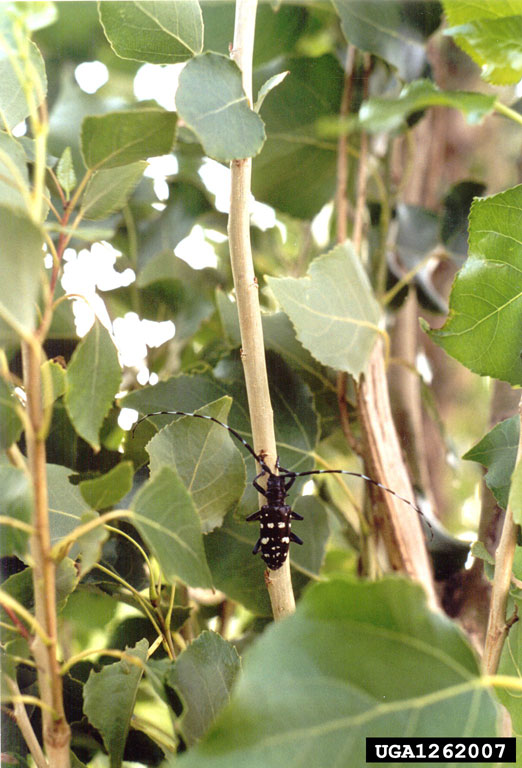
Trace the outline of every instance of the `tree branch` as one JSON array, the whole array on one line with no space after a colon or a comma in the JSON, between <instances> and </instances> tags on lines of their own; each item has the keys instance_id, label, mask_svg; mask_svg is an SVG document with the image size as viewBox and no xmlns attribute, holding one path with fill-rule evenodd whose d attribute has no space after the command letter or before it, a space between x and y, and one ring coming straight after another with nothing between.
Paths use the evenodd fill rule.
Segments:
<instances>
[{"instance_id":1,"label":"tree branch","mask_svg":"<svg viewBox=\"0 0 522 768\"><path fill-rule=\"evenodd\" d=\"M277 455L272 409L268 384L257 282L254 270L250 240L249 206L251 178L251 159L241 159L231 162L231 197L228 227L229 243L241 335L242 357L255 450L258 454L262 452L269 467L274 469ZM243 87L248 99L252 104L252 64L257 0L236 0L236 16L232 56L242 71ZM275 571L267 571L266 582L271 601L274 618L279 619L295 610L288 558L283 567Z\"/></svg>"},{"instance_id":2,"label":"tree branch","mask_svg":"<svg viewBox=\"0 0 522 768\"><path fill-rule=\"evenodd\" d=\"M368 467L368 473L385 486L392 487L404 498L413 498L413 491L403 459L397 433L393 422L386 378L382 345L377 343L371 356L365 375L358 389L358 408L366 444L365 456ZM376 523L385 545L389 564L393 570L402 572L422 584L427 594L429 604L434 610L438 604L434 587L432 572L418 515L415 511L390 494L383 494L381 498L382 507L385 511L382 517L375 516Z\"/></svg>"},{"instance_id":3,"label":"tree branch","mask_svg":"<svg viewBox=\"0 0 522 768\"><path fill-rule=\"evenodd\" d=\"M40 696L46 707L42 712L44 748L52 768L69 768L69 752L70 730L65 718L62 691L62 682L57 657L57 633L55 575L55 564L51 555L46 468L46 458L40 370L42 349L34 336L31 344L23 341L22 350L24 381L27 400L28 427L26 434L28 465L32 478L34 502L33 523L35 532L30 539L30 549L33 562L33 579L36 622L44 629L49 641L45 644L37 634L31 648L37 665Z\"/></svg>"}]
</instances>

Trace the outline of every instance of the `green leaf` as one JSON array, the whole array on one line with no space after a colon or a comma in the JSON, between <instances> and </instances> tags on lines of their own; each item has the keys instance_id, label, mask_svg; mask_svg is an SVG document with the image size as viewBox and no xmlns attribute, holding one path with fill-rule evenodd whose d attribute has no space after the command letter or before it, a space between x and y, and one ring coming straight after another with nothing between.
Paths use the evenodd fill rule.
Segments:
<instances>
[{"instance_id":1,"label":"green leaf","mask_svg":"<svg viewBox=\"0 0 522 768\"><path fill-rule=\"evenodd\" d=\"M2 245L2 278L0 282L0 345L12 339L12 331L21 336L26 335L35 329L36 309L43 269L43 238L42 233L29 217L6 206L0 206L0 241Z\"/></svg>"},{"instance_id":2,"label":"green leaf","mask_svg":"<svg viewBox=\"0 0 522 768\"><path fill-rule=\"evenodd\" d=\"M385 0L364 0L360 1L332 0L340 17L342 30L347 41L361 50L377 55L397 68L399 76L404 80L411 80L419 76L426 62L425 45L426 37L415 23L415 15L411 17L408 12L408 2L389 2ZM412 13L419 16L425 12L417 7Z\"/></svg>"},{"instance_id":3,"label":"green leaf","mask_svg":"<svg viewBox=\"0 0 522 768\"><path fill-rule=\"evenodd\" d=\"M433 106L441 106L450 107L460 110L466 117L468 124L479 124L485 116L493 112L496 97L491 95L461 91L442 91L430 80L417 80L405 86L397 98L385 98L373 97L362 104L359 113L359 121L363 129L369 132L392 131L404 126L408 116L415 112Z\"/></svg>"},{"instance_id":4,"label":"green leaf","mask_svg":"<svg viewBox=\"0 0 522 768\"><path fill-rule=\"evenodd\" d=\"M80 525L84 514L91 511L81 494L78 486L74 485L69 481L69 477L73 474L71 470L61 465L47 464L47 479L49 499L50 532L51 546L55 545L65 536L69 534Z\"/></svg>"},{"instance_id":5,"label":"green leaf","mask_svg":"<svg viewBox=\"0 0 522 768\"><path fill-rule=\"evenodd\" d=\"M21 144L15 139L4 132L0 132L0 204L12 209L17 209L27 214L30 192L26 156Z\"/></svg>"},{"instance_id":6,"label":"green leaf","mask_svg":"<svg viewBox=\"0 0 522 768\"><path fill-rule=\"evenodd\" d=\"M79 578L83 578L99 561L101 557L103 544L108 539L109 533L101 524L89 531L78 538L74 546L75 557L77 558L76 566ZM80 520L80 525L86 524L99 517L98 513L89 511L83 514Z\"/></svg>"},{"instance_id":7,"label":"green leaf","mask_svg":"<svg viewBox=\"0 0 522 768\"><path fill-rule=\"evenodd\" d=\"M307 575L318 575L323 562L330 531L327 512L323 503L316 495L298 496L293 506L293 510L305 518L301 521L292 522L292 527L295 532L303 541L303 546L293 544L290 551L291 565Z\"/></svg>"},{"instance_id":8,"label":"green leaf","mask_svg":"<svg viewBox=\"0 0 522 768\"><path fill-rule=\"evenodd\" d=\"M178 90L176 96L176 104L179 115L194 132L203 146L207 155L221 162L229 162L235 159L252 157L258 154L265 140L264 123L250 107L242 87L240 70L234 62L227 57L212 53L206 53L196 57L187 63L180 76Z\"/></svg>"},{"instance_id":9,"label":"green leaf","mask_svg":"<svg viewBox=\"0 0 522 768\"><path fill-rule=\"evenodd\" d=\"M73 189L76 187L77 181L73 163L71 148L68 145L64 150L57 166L57 179L65 193L67 201L68 200Z\"/></svg>"},{"instance_id":10,"label":"green leaf","mask_svg":"<svg viewBox=\"0 0 522 768\"><path fill-rule=\"evenodd\" d=\"M142 487L133 500L132 508L134 512L133 521L157 559L166 578L172 582L178 579L190 586L208 588L212 587L212 581L204 553L200 521L190 496L175 471L167 467L163 467Z\"/></svg>"},{"instance_id":11,"label":"green leaf","mask_svg":"<svg viewBox=\"0 0 522 768\"><path fill-rule=\"evenodd\" d=\"M147 657L148 643L144 638L134 647L125 651L128 655L137 659L139 663L133 663L126 659L105 666L100 673L92 670L84 687L84 711L89 721L101 734L106 748L109 753L111 768L121 768L124 749L134 708L139 684L144 670Z\"/></svg>"},{"instance_id":12,"label":"green leaf","mask_svg":"<svg viewBox=\"0 0 522 768\"><path fill-rule=\"evenodd\" d=\"M182 699L184 706L180 726L185 742L190 746L202 738L218 714L229 700L232 685L240 669L240 658L235 648L218 634L214 632L204 631L179 655L174 666L167 673L166 682L175 689Z\"/></svg>"},{"instance_id":13,"label":"green leaf","mask_svg":"<svg viewBox=\"0 0 522 768\"><path fill-rule=\"evenodd\" d=\"M444 211L440 229L440 237L442 242L448 250L459 258L467 256L468 246L468 222L471 206L475 197L482 197L486 188L484 184L468 180L464 180L452 186L444 198Z\"/></svg>"},{"instance_id":14,"label":"green leaf","mask_svg":"<svg viewBox=\"0 0 522 768\"><path fill-rule=\"evenodd\" d=\"M268 593L262 586L264 564L259 555L255 558L251 553L259 535L259 524L251 522L238 521L231 512L226 518L222 526L206 536L204 542L206 555L215 588L223 592L231 599L240 603L253 613L260 616L271 616L272 612Z\"/></svg>"},{"instance_id":15,"label":"green leaf","mask_svg":"<svg viewBox=\"0 0 522 768\"><path fill-rule=\"evenodd\" d=\"M513 676L518 679L520 678L520 666L522 663L522 628L519 622L515 622L510 628L503 646L497 674ZM513 734L519 735L522 730L522 710L520 697L517 691L504 688L496 688L497 694L500 701L505 706L509 713L513 730ZM520 595L514 600L519 610L521 606Z\"/></svg>"},{"instance_id":16,"label":"green leaf","mask_svg":"<svg viewBox=\"0 0 522 768\"><path fill-rule=\"evenodd\" d=\"M299 471L312 468L308 454L315 449L318 436L318 422L310 392L299 376L295 375L280 359L268 354L267 359L276 424L276 440L282 465L294 471ZM135 408L144 414L162 410L181 410L191 412L225 395L232 396L234 400L230 412L229 424L252 445L252 435L245 389L242 374L238 374L238 378L233 381L231 376L225 381L208 376L182 375L132 393L122 399L121 404L126 407ZM155 416L151 419L158 425L168 424L176 417L170 416ZM249 469L255 470L253 460L243 451Z\"/></svg>"},{"instance_id":17,"label":"green leaf","mask_svg":"<svg viewBox=\"0 0 522 768\"><path fill-rule=\"evenodd\" d=\"M516 465L511 478L511 485L508 504L512 511L514 520L519 526L522 522L522 456Z\"/></svg>"},{"instance_id":18,"label":"green leaf","mask_svg":"<svg viewBox=\"0 0 522 768\"><path fill-rule=\"evenodd\" d=\"M215 586L226 594L233 600L238 601L254 614L262 616L271 616L271 608L267 593L259 588L264 566L261 559L252 555L252 550L259 536L259 528L258 523L239 521L230 513L221 527L205 537L205 550ZM299 496L293 508L305 518L292 524L294 531L304 542L302 546L292 544L290 550L290 561L293 572L294 590L298 593L301 586L311 577L318 573L323 561L329 532L326 510L320 500L311 496Z\"/></svg>"},{"instance_id":19,"label":"green leaf","mask_svg":"<svg viewBox=\"0 0 522 768\"><path fill-rule=\"evenodd\" d=\"M262 317L263 333L266 348L274 351L293 368L299 371L300 375L305 377L306 381L318 383L324 387L332 386L327 379L324 370L296 338L295 330L285 312L276 312L271 314L263 313ZM238 317L236 304L226 297L224 292L219 289L216 292L216 302L225 334L230 344L240 347L241 343Z\"/></svg>"},{"instance_id":20,"label":"green leaf","mask_svg":"<svg viewBox=\"0 0 522 768\"><path fill-rule=\"evenodd\" d=\"M489 19L522 14L522 0L506 0L506 2L498 3L498 0L481 0L479 5L473 0L442 0L445 15L447 16L448 22L451 26L466 23L477 18Z\"/></svg>"},{"instance_id":21,"label":"green leaf","mask_svg":"<svg viewBox=\"0 0 522 768\"><path fill-rule=\"evenodd\" d=\"M289 71L287 70L271 77L263 84L259 90L256 102L254 106L254 111L259 112L264 101L267 95L282 82L289 73Z\"/></svg>"},{"instance_id":22,"label":"green leaf","mask_svg":"<svg viewBox=\"0 0 522 768\"><path fill-rule=\"evenodd\" d=\"M74 752L70 751L70 768L88 768L85 764L81 762Z\"/></svg>"},{"instance_id":23,"label":"green leaf","mask_svg":"<svg viewBox=\"0 0 522 768\"><path fill-rule=\"evenodd\" d=\"M199 515L203 532L207 533L220 524L228 511L236 509L245 487L245 470L244 463L231 435L222 427L209 421L187 417L179 419L159 432L149 443L147 448L150 458L150 467L152 476L164 466L175 468L186 489ZM226 424L231 402L230 398L224 398L197 412L212 416Z\"/></svg>"},{"instance_id":24,"label":"green leaf","mask_svg":"<svg viewBox=\"0 0 522 768\"><path fill-rule=\"evenodd\" d=\"M65 397L65 402L68 414L78 434L91 444L95 451L100 450L99 433L104 419L108 413L121 381L121 370L116 349L107 330L96 320L92 328L75 349L67 370L67 391Z\"/></svg>"},{"instance_id":25,"label":"green leaf","mask_svg":"<svg viewBox=\"0 0 522 768\"><path fill-rule=\"evenodd\" d=\"M43 397L43 407L48 408L60 397L65 393L66 387L66 373L62 365L52 360L47 360L41 367L41 374Z\"/></svg>"},{"instance_id":26,"label":"green leaf","mask_svg":"<svg viewBox=\"0 0 522 768\"><path fill-rule=\"evenodd\" d=\"M29 524L31 520L33 504L33 494L29 479L25 472L9 465L0 466L0 487L2 491L2 506L1 515ZM28 534L20 529L12 527L6 523L1 526L0 545L0 558L14 554L25 561L27 554L27 548Z\"/></svg>"},{"instance_id":27,"label":"green leaf","mask_svg":"<svg viewBox=\"0 0 522 768\"><path fill-rule=\"evenodd\" d=\"M264 102L261 110L266 129L267 139L261 152L253 164L252 191L256 199L292 216L303 219L311 219L334 196L335 188L337 153L337 142L327 143L319 137L317 125L321 118L338 116L342 92L344 73L334 56L327 55L316 58L296 58L280 60L256 73L256 88L260 88L266 80L283 69L291 72L280 85L269 93Z\"/></svg>"},{"instance_id":28,"label":"green leaf","mask_svg":"<svg viewBox=\"0 0 522 768\"><path fill-rule=\"evenodd\" d=\"M160 109L149 108L115 112L87 117L83 120L81 128L81 149L84 162L88 168L96 170L125 166L150 157L167 154L171 151L175 138L177 114Z\"/></svg>"},{"instance_id":29,"label":"green leaf","mask_svg":"<svg viewBox=\"0 0 522 768\"><path fill-rule=\"evenodd\" d=\"M62 226L57 222L49 222L46 229L50 232L54 232L63 233L67 235L72 235L72 239L82 242L84 241L90 244L98 240L104 240L111 241L115 234L115 227L110 225L100 226L88 225L84 227ZM71 334L67 327L67 337L76 336L76 334ZM60 305L57 310L59 313L61 305Z\"/></svg>"},{"instance_id":30,"label":"green leaf","mask_svg":"<svg viewBox=\"0 0 522 768\"><path fill-rule=\"evenodd\" d=\"M34 575L32 567L28 567L21 571L12 575L3 582L1 588L17 601L31 613L34 609L34 590L33 583ZM69 558L64 558L56 567L56 595L57 607L59 611L63 610L69 596L74 590L78 582L78 578L74 562ZM0 615L3 620L11 624L11 620L1 608ZM7 638L12 639L12 633L8 633Z\"/></svg>"},{"instance_id":31,"label":"green leaf","mask_svg":"<svg viewBox=\"0 0 522 768\"><path fill-rule=\"evenodd\" d=\"M267 364L272 402L275 413L275 427L277 448L281 465L292 471L298 472L313 468L313 459L309 456L315 449L319 435L319 424L312 394L300 374L293 371L286 363L284 359L273 353L267 353ZM253 478L255 467L252 460L250 464ZM246 412L246 396L243 405Z\"/></svg>"},{"instance_id":32,"label":"green leaf","mask_svg":"<svg viewBox=\"0 0 522 768\"><path fill-rule=\"evenodd\" d=\"M277 6L263 2L257 4L253 63L255 68L263 63L279 57L295 49L301 36L306 34L309 21L308 12L304 5L281 3ZM235 6L229 2L202 2L201 7L203 16L205 49L228 55L231 41L233 37Z\"/></svg>"},{"instance_id":33,"label":"green leaf","mask_svg":"<svg viewBox=\"0 0 522 768\"><path fill-rule=\"evenodd\" d=\"M485 546L482 541L476 540L472 545L470 551L473 557L478 558L482 560L489 565L494 566L495 564L495 558L490 554Z\"/></svg>"},{"instance_id":34,"label":"green leaf","mask_svg":"<svg viewBox=\"0 0 522 768\"><path fill-rule=\"evenodd\" d=\"M8 448L19 439L23 429L23 424L19 415L21 405L14 394L13 390L4 379L0 377L0 449L4 450Z\"/></svg>"},{"instance_id":35,"label":"green leaf","mask_svg":"<svg viewBox=\"0 0 522 768\"><path fill-rule=\"evenodd\" d=\"M375 299L366 274L350 243L347 241L326 254L315 259L310 266L307 276L303 278L279 278L267 277L268 284L295 327L297 337L306 349L320 362L337 370L347 371L356 378L364 371L378 333L380 309Z\"/></svg>"},{"instance_id":36,"label":"green leaf","mask_svg":"<svg viewBox=\"0 0 522 768\"><path fill-rule=\"evenodd\" d=\"M507 381L514 385L522 384L522 287L521 271L522 257L522 244L520 240L520 222L522 215L522 184L502 193L474 201L470 214L469 257L454 281L450 298L450 314L442 329L429 331L430 337L448 353L474 372Z\"/></svg>"},{"instance_id":37,"label":"green leaf","mask_svg":"<svg viewBox=\"0 0 522 768\"><path fill-rule=\"evenodd\" d=\"M82 481L79 485L80 491L87 504L93 509L103 510L114 505L130 492L132 487L133 471L133 466L131 462L124 461L118 464L105 474L99 477Z\"/></svg>"},{"instance_id":38,"label":"green leaf","mask_svg":"<svg viewBox=\"0 0 522 768\"><path fill-rule=\"evenodd\" d=\"M496 85L515 85L520 79L522 75L522 15L492 20L479 20L445 30L445 34L455 37L457 43L464 38L473 51L472 57L477 63L481 64L482 76L486 81Z\"/></svg>"},{"instance_id":39,"label":"green leaf","mask_svg":"<svg viewBox=\"0 0 522 768\"><path fill-rule=\"evenodd\" d=\"M181 240L189 235L198 218L212 209L207 196L200 187L184 180L176 180L169 188L169 198L166 207L159 217L151 222L144 231L138 258L139 273L138 284L142 287L159 280L175 279L187 282L186 275L188 271L184 262L173 256L173 250ZM196 280L200 283L200 272Z\"/></svg>"},{"instance_id":40,"label":"green leaf","mask_svg":"<svg viewBox=\"0 0 522 768\"><path fill-rule=\"evenodd\" d=\"M445 0L443 4L450 28L445 30L445 34L454 37L455 41L481 68L483 78L492 83L499 85L515 84L522 77L522 48L521 44L522 24L522 3L518 0L501 3L490 0L483 0L478 4L464 0Z\"/></svg>"},{"instance_id":41,"label":"green leaf","mask_svg":"<svg viewBox=\"0 0 522 768\"><path fill-rule=\"evenodd\" d=\"M160 381L157 385L146 387L126 395L120 402L123 407L133 408L144 414L164 410L181 410L191 412L228 394L228 386L208 375L186 375L174 376L165 381ZM159 416L153 418L154 424L165 425L171 422L174 417L170 416Z\"/></svg>"},{"instance_id":42,"label":"green leaf","mask_svg":"<svg viewBox=\"0 0 522 768\"><path fill-rule=\"evenodd\" d=\"M365 765L365 739L370 737L407 732L409 736L455 737L497 734L498 707L489 689L478 686L479 670L475 655L458 628L439 613L429 613L421 587L394 577L377 583L353 583L341 580L314 585L301 600L294 615L272 625L243 656L243 673L233 688L231 700L203 740L185 755L169 760L167 766L221 768L228 766L286 768L329 768L333 765L360 766Z\"/></svg>"},{"instance_id":43,"label":"green leaf","mask_svg":"<svg viewBox=\"0 0 522 768\"><path fill-rule=\"evenodd\" d=\"M503 509L507 508L512 473L515 467L519 437L519 431L520 421L518 416L514 416L499 423L489 432L472 448L464 454L462 458L480 463L488 470L484 478L486 483Z\"/></svg>"},{"instance_id":44,"label":"green leaf","mask_svg":"<svg viewBox=\"0 0 522 768\"><path fill-rule=\"evenodd\" d=\"M116 54L121 57L150 63L163 64L182 62L201 51L203 42L203 28L201 11L197 0L172 0L168 2L109 2L105 1L98 3L100 18L107 38Z\"/></svg>"},{"instance_id":45,"label":"green leaf","mask_svg":"<svg viewBox=\"0 0 522 768\"><path fill-rule=\"evenodd\" d=\"M143 160L117 168L113 168L97 171L90 180L86 188L82 201L82 212L84 218L92 220L103 219L123 208L142 175L147 165Z\"/></svg>"},{"instance_id":46,"label":"green leaf","mask_svg":"<svg viewBox=\"0 0 522 768\"><path fill-rule=\"evenodd\" d=\"M56 156L60 157L67 146L71 148L72 159L77 178L82 178L85 172L85 165L82 159L80 148L81 138L81 126L84 119L90 116L109 112L110 108L109 104L97 94L87 94L79 88L72 71L62 71L59 91L50 111L48 148L51 153ZM87 12L83 6L82 16ZM85 61L89 55L87 52ZM73 23L71 19L71 27ZM116 103L120 106L120 102Z\"/></svg>"},{"instance_id":47,"label":"green leaf","mask_svg":"<svg viewBox=\"0 0 522 768\"><path fill-rule=\"evenodd\" d=\"M22 34L19 23L7 13L3 12L0 17L0 120L3 124L3 128L9 131L25 118L31 114L31 109L29 105L32 101L35 109L45 98L47 88L47 82L44 63L41 55L35 44Z\"/></svg>"}]
</instances>

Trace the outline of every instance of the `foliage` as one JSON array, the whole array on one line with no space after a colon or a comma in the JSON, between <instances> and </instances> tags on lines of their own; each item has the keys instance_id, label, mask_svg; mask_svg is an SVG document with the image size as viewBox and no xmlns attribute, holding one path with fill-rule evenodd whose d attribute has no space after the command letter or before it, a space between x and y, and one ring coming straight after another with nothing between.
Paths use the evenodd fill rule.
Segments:
<instances>
[{"instance_id":1,"label":"foliage","mask_svg":"<svg viewBox=\"0 0 522 768\"><path fill-rule=\"evenodd\" d=\"M337 414L339 370L348 374L348 418L357 439L356 387L379 338L388 342L391 315L411 280L422 302L438 313L446 306L424 266L438 247L460 266L449 297L449 314L442 328L426 329L430 338L471 372L522 386L521 185L479 199L482 180L465 180L442 192L438 211L405 204L389 177L392 148L431 107L456 109L475 127L501 113L520 128L520 113L502 103L496 90L440 89L433 80L426 51L428 41L441 40L439 3L357 2L260 4L254 56L254 110L242 88L241 73L229 56L234 10L232 4L180 0L100 3L5 3L0 12L0 239L3 249L0 288L0 484L4 501L1 516L3 693L7 704L24 701L38 739L46 746L34 701L50 702L34 679L33 638L50 635L36 607L41 566L35 541L46 541L55 575L61 698L71 731L71 765L86 765L103 751L114 768L129 760L147 765L226 766L363 764L366 735L492 736L496 733L500 705L482 675L470 643L453 622L428 608L419 586L389 576L374 583L357 581L357 563L367 531L356 482L330 475L310 487L297 480L288 502L305 518L297 530L305 545L290 554L297 613L274 626L260 559L250 555L259 533L245 518L257 509L254 461L225 430L209 421L154 414L171 409L214 415L253 443L241 363L239 327L226 242L226 218L199 173L213 160L224 164L254 157L252 187L256 199L275 208L280 227L251 227L280 464L291 471L358 466L345 455ZM509 15L493 13L493 2L483 2L480 18L466 0L446 0L446 45L450 37L481 66L484 79L495 85L519 81L522 7L511 1ZM364 153L363 135L381 137L387 131L385 156L372 153L369 171L366 264L350 241L335 244L331 226L324 249L311 236L311 222L335 196L339 137L348 136L349 199L356 200L355 167ZM97 318L81 340L76 334L72 293L60 285L68 258L102 240L117 250L116 272L133 271L134 282L106 290L101 282L78 304L97 309ZM463 457L487 466L486 481L502 508L511 505L520 522L521 490L517 419L511 418L496 426ZM145 349L139 370L123 364L115 344L117 321L130 315L156 324L172 318L177 330L171 342ZM174 111L135 98L132 85L143 64L183 64ZM216 266L197 270L172 252L199 224L215 247ZM107 64L110 81L94 94L82 93L71 72L79 63L96 60ZM165 179L169 197L159 201L146 166L166 154L176 159L178 171ZM341 116L347 45L356 46L350 113ZM7 717L3 753L25 760L29 749ZM516 681L501 694L516 724L522 719ZM502 665L513 676L522 662L515 633ZM150 416L130 432L121 419L128 409ZM37 354L39 382L27 372L30 354ZM469 250L464 264L463 228L469 223ZM47 501L45 525L37 514L43 493ZM25 119L26 134L13 129ZM83 255L95 263L94 247Z\"/></svg>"}]
</instances>

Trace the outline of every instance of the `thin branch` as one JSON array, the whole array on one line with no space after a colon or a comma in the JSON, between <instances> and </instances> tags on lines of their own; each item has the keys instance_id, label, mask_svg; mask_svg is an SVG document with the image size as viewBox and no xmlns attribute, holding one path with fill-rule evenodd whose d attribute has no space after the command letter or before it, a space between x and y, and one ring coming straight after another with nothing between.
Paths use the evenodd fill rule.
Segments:
<instances>
[{"instance_id":1,"label":"thin branch","mask_svg":"<svg viewBox=\"0 0 522 768\"><path fill-rule=\"evenodd\" d=\"M336 211L336 237L338 244L347 239L347 222L348 214L347 185L348 178L347 169L347 143L348 137L346 132L342 132L338 139L337 154L337 172L335 201ZM355 47L350 45L347 52L344 82L339 115L341 121L349 114L353 85L355 54Z\"/></svg>"},{"instance_id":2,"label":"thin branch","mask_svg":"<svg viewBox=\"0 0 522 768\"><path fill-rule=\"evenodd\" d=\"M352 238L355 251L360 255L361 250L364 222L364 212L366 208L367 174L368 148L368 137L367 133L363 131L360 138L360 151L358 168L357 183L356 203L353 234ZM363 93L363 99L367 99L369 88L369 78L371 63L369 54L364 54Z\"/></svg>"},{"instance_id":3,"label":"thin branch","mask_svg":"<svg viewBox=\"0 0 522 768\"><path fill-rule=\"evenodd\" d=\"M255 449L258 454L262 452L269 467L275 471L276 448L272 409L268 384L257 282L254 270L250 240L249 205L251 183L251 159L234 160L231 165L231 197L228 230L231 261L241 334L242 357ZM248 99L252 104L252 61L257 0L236 0L235 28L232 55L242 72L243 87ZM274 618L279 619L295 610L288 558L284 565L276 571L267 571L265 578L271 601Z\"/></svg>"},{"instance_id":4,"label":"thin branch","mask_svg":"<svg viewBox=\"0 0 522 768\"><path fill-rule=\"evenodd\" d=\"M45 751L50 763L57 768L69 768L70 729L66 721L62 693L62 685L57 656L57 612L56 607L55 564L52 559L51 552L46 467L45 434L45 423L42 402L42 386L40 368L43 351L35 338L22 344L22 356L25 388L27 399L28 426L26 433L28 464L32 479L34 500L33 525L36 531L30 538L30 549L33 562L33 581L36 624L43 628L47 642L38 634L32 645L33 655L37 664L40 695L46 707L43 711L43 736Z\"/></svg>"},{"instance_id":5,"label":"thin branch","mask_svg":"<svg viewBox=\"0 0 522 768\"><path fill-rule=\"evenodd\" d=\"M6 625L10 629L16 631L29 643L31 642L31 636L28 630L22 623L16 614L13 608L4 603L3 604L0 599L0 604L11 620L13 627Z\"/></svg>"},{"instance_id":6,"label":"thin branch","mask_svg":"<svg viewBox=\"0 0 522 768\"><path fill-rule=\"evenodd\" d=\"M28 716L20 691L16 682L6 675L5 679L13 695L13 709L15 720L22 734L37 767L38 768L49 768L49 765L43 753Z\"/></svg>"},{"instance_id":7,"label":"thin branch","mask_svg":"<svg viewBox=\"0 0 522 768\"><path fill-rule=\"evenodd\" d=\"M51 643L51 639L37 619L23 606L15 599L11 595L0 589L0 604L9 615L15 614L21 617L31 628L34 634L38 636L43 644L48 647Z\"/></svg>"},{"instance_id":8,"label":"thin branch","mask_svg":"<svg viewBox=\"0 0 522 768\"><path fill-rule=\"evenodd\" d=\"M337 243L343 243L347 238L347 226L348 210L347 187L348 178L347 169L347 133L343 132L339 137L337 149L337 172L335 201L336 213L336 237ZM346 372L338 371L336 379L336 391L341 427L346 440L354 452L361 452L351 430L346 397L346 389L348 377ZM341 121L347 116L350 110L354 74L355 54L356 48L350 44L347 52L344 82L339 115Z\"/></svg>"},{"instance_id":9,"label":"thin branch","mask_svg":"<svg viewBox=\"0 0 522 768\"><path fill-rule=\"evenodd\" d=\"M485 674L494 674L497 670L504 641L508 631L506 612L508 596L511 582L513 562L517 540L518 526L514 523L512 505L508 503L500 541L495 555L495 570L491 598L490 609L482 667ZM522 428L519 439L516 463L522 462ZM522 396L519 403L519 411L520 421L522 426Z\"/></svg>"}]
</instances>

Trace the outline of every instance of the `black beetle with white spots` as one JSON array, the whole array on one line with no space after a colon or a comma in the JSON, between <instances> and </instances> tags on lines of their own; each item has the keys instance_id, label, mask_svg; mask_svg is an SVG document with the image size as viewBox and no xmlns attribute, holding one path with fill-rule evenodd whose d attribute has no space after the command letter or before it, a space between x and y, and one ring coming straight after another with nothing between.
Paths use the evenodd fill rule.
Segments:
<instances>
[{"instance_id":1,"label":"black beetle with white spots","mask_svg":"<svg viewBox=\"0 0 522 768\"><path fill-rule=\"evenodd\" d=\"M296 473L280 467L278 458L276 464L277 474L270 469L261 455L256 454L254 450L236 430L211 416L192 412L174 411L151 412L137 421L133 428L133 432L140 423L151 416L168 415L187 416L211 421L226 429L241 442L258 463L262 470L253 480L253 487L266 498L266 503L256 512L247 517L246 521L260 521L260 535L253 549L254 556L261 549L261 556L268 568L275 571L282 567L288 555L290 543L303 544L302 540L291 530L291 520L303 520L302 516L293 511L289 505L285 504L285 500L292 485L298 477L322 474L342 474L360 478L384 491L393 495L411 507L424 518L422 511L413 503L370 477L360 473L340 469L330 470L313 470ZM258 480L268 475L266 489L259 485Z\"/></svg>"}]
</instances>

